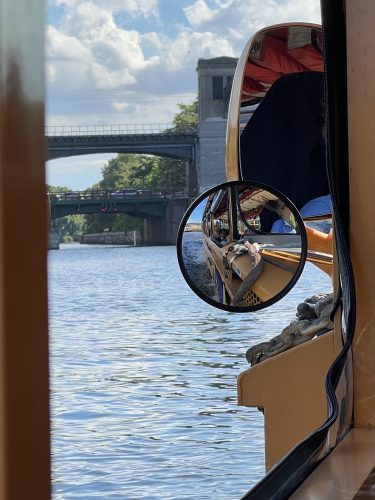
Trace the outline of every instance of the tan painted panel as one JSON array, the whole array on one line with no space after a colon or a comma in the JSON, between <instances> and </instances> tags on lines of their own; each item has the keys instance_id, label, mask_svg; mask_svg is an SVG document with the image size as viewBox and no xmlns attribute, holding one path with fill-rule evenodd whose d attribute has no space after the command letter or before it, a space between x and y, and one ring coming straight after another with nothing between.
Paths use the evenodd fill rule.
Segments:
<instances>
[{"instance_id":1,"label":"tan painted panel","mask_svg":"<svg viewBox=\"0 0 375 500\"><path fill-rule=\"evenodd\" d=\"M0 499L13 500L33 499L42 500L50 498L49 464L49 417L47 295L46 261L47 225L44 165L45 157L43 96L44 92L43 23L44 3L40 0L33 1L31 6L28 0L0 0L0 257Z\"/></svg>"},{"instance_id":2,"label":"tan painted panel","mask_svg":"<svg viewBox=\"0 0 375 500\"><path fill-rule=\"evenodd\" d=\"M350 177L350 248L356 283L357 305L357 323L353 349L354 353L354 412L355 426L364 427L375 427L375 421L375 284L375 198L374 194L375 178L374 158L375 158L375 34L374 26L375 6L374 0L347 1L348 89L349 147Z\"/></svg>"},{"instance_id":3,"label":"tan painted panel","mask_svg":"<svg viewBox=\"0 0 375 500\"><path fill-rule=\"evenodd\" d=\"M375 429L353 429L326 459L319 465L290 498L293 500L347 500L351 499L355 496L368 475L375 465ZM364 499L370 496L363 495ZM360 494L358 498L362 498Z\"/></svg>"},{"instance_id":4,"label":"tan painted panel","mask_svg":"<svg viewBox=\"0 0 375 500\"><path fill-rule=\"evenodd\" d=\"M325 388L325 382L327 371L335 356L333 332L329 332L304 344L298 346L265 361L241 373L238 379L238 404L244 406L259 406L264 408L265 422L265 447L266 465L267 471L288 452L294 446L324 422L327 416L327 402Z\"/></svg>"}]
</instances>

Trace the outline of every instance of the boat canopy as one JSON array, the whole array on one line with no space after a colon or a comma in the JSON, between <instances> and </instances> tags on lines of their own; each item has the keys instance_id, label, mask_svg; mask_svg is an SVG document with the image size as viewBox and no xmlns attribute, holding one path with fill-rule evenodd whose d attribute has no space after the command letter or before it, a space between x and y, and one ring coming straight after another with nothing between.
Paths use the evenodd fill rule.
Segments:
<instances>
[{"instance_id":1,"label":"boat canopy","mask_svg":"<svg viewBox=\"0 0 375 500\"><path fill-rule=\"evenodd\" d=\"M236 73L234 85L241 85L241 92L231 92L239 97L240 103L231 103L230 113L236 113L239 138L239 177L243 179L266 184L282 192L300 209L308 202L318 197L329 195L328 179L326 171L325 120L324 112L322 36L319 26L303 25L284 25L271 27L256 34L245 49L246 53L242 55L242 75ZM247 109L248 105L257 103L257 107L250 115L245 127L241 128L241 109ZM258 90L253 86L254 82Z\"/></svg>"},{"instance_id":2,"label":"boat canopy","mask_svg":"<svg viewBox=\"0 0 375 500\"><path fill-rule=\"evenodd\" d=\"M283 25L260 31L253 37L244 71L241 98L241 105L255 104L264 97L272 84L281 77L286 74L310 71L323 72L322 35L321 30L318 26L300 25Z\"/></svg>"},{"instance_id":3,"label":"boat canopy","mask_svg":"<svg viewBox=\"0 0 375 500\"><path fill-rule=\"evenodd\" d=\"M219 210L223 210L223 207L226 207L226 202L227 204L226 197L227 193L226 189L222 189L216 193L212 201L210 212L213 213L217 212ZM223 203L224 198L225 199L225 203Z\"/></svg>"}]
</instances>

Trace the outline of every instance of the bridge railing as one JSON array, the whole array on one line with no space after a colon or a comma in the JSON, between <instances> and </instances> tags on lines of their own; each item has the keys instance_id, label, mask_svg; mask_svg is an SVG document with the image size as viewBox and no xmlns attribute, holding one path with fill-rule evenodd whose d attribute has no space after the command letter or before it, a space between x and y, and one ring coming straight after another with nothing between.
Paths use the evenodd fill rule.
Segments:
<instances>
[{"instance_id":1,"label":"bridge railing","mask_svg":"<svg viewBox=\"0 0 375 500\"><path fill-rule=\"evenodd\" d=\"M45 134L47 137L62 136L83 136L128 135L144 134L145 135L166 133L174 126L169 123L153 123L151 124L128 124L106 125L68 126L45 126ZM190 129L186 131L193 131Z\"/></svg>"},{"instance_id":2,"label":"bridge railing","mask_svg":"<svg viewBox=\"0 0 375 500\"><path fill-rule=\"evenodd\" d=\"M80 191L74 191L58 193L48 193L48 196L51 202L76 201L82 201L109 200L118 201L126 199L130 200L131 199L161 198L172 197L187 197L187 190L184 188L177 189L173 188L169 189L154 190L145 188L146 189L135 189L127 188L129 189L124 189L108 191L102 190Z\"/></svg>"}]
</instances>

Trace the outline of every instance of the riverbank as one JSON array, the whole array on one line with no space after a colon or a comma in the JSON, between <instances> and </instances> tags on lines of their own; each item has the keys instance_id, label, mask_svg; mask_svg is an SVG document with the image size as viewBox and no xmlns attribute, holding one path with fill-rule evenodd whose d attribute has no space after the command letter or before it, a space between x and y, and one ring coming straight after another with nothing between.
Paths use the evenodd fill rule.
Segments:
<instances>
[{"instance_id":1,"label":"riverbank","mask_svg":"<svg viewBox=\"0 0 375 500\"><path fill-rule=\"evenodd\" d=\"M140 231L127 231L125 232L108 232L87 234L83 234L81 240L81 244L106 245L143 245L143 239L142 235Z\"/></svg>"}]
</instances>

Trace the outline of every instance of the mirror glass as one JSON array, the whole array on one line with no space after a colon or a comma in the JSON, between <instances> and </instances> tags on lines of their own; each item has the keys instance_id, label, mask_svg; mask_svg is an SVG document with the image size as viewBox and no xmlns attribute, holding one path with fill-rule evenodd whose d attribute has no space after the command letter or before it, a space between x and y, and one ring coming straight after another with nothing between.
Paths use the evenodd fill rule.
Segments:
<instances>
[{"instance_id":1,"label":"mirror glass","mask_svg":"<svg viewBox=\"0 0 375 500\"><path fill-rule=\"evenodd\" d=\"M285 75L300 73L313 72L323 73L324 67L322 33L321 26L304 23L298 23L291 25L276 25L257 32L245 49L242 73L241 96L241 106L258 104L267 93L274 82Z\"/></svg>"},{"instance_id":2,"label":"mirror glass","mask_svg":"<svg viewBox=\"0 0 375 500\"><path fill-rule=\"evenodd\" d=\"M284 296L294 285L302 272L306 258L307 248L305 227L295 206L279 192L262 184L250 182L234 181L217 186L203 194L191 205L184 216L178 233L177 246L179 265L186 280L195 293L208 303L226 310L243 312L261 309L272 304Z\"/></svg>"},{"instance_id":3,"label":"mirror glass","mask_svg":"<svg viewBox=\"0 0 375 500\"><path fill-rule=\"evenodd\" d=\"M234 83L234 91L239 86L237 106L231 105L230 114L238 114L239 146L239 168L238 177L244 180L267 183L280 191L294 203L303 218L331 216L331 204L326 167L326 160L324 94L322 35L320 26L307 24L274 26L257 32L244 50ZM237 146L237 136L232 142Z\"/></svg>"}]
</instances>

